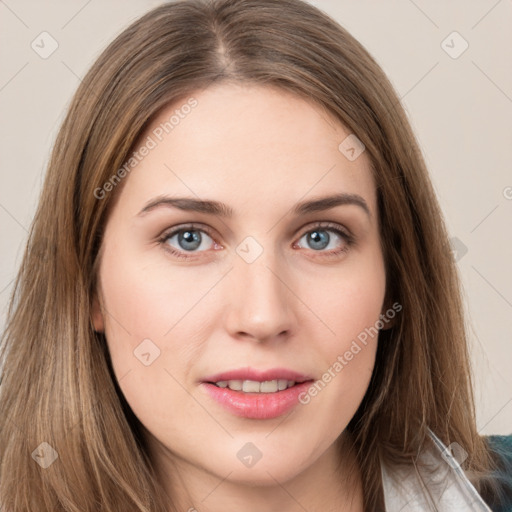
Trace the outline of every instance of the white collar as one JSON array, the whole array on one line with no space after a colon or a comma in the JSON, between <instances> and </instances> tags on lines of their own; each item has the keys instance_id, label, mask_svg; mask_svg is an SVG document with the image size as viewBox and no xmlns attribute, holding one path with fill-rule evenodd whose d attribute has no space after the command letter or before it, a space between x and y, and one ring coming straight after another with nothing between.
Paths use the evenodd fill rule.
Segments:
<instances>
[{"instance_id":1,"label":"white collar","mask_svg":"<svg viewBox=\"0 0 512 512\"><path fill-rule=\"evenodd\" d=\"M381 469L386 512L466 512L492 512L471 483L455 458L452 454L452 449L457 448L464 453L460 447L453 442L448 449L429 428L429 435L433 443L432 448L421 453L418 459L417 468L412 467L392 469L382 464Z\"/></svg>"}]
</instances>

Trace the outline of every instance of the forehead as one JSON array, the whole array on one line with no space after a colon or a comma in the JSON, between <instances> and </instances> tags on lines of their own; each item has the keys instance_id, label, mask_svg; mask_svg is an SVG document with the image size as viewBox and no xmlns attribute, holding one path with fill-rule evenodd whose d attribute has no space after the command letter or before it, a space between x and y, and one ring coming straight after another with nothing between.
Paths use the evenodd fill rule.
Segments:
<instances>
[{"instance_id":1,"label":"forehead","mask_svg":"<svg viewBox=\"0 0 512 512\"><path fill-rule=\"evenodd\" d=\"M138 148L151 147L136 165L126 185L127 189L136 189L142 198L166 193L204 197L215 195L217 199L232 205L234 210L260 206L263 198L266 205L282 202L285 197L294 202L306 197L338 192L363 194L372 209L375 194L369 159L364 151L355 159L348 158L345 150L354 136L335 118L313 102L283 90L262 86L230 84L220 84L195 93L161 110L141 137Z\"/></svg>"}]
</instances>

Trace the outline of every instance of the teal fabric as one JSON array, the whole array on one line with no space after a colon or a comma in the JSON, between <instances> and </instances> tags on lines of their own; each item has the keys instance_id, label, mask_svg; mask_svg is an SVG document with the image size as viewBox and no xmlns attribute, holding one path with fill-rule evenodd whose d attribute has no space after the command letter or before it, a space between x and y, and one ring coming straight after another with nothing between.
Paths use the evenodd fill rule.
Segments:
<instances>
[{"instance_id":1,"label":"teal fabric","mask_svg":"<svg viewBox=\"0 0 512 512\"><path fill-rule=\"evenodd\" d=\"M496 455L500 468L494 472L492 476L498 484L500 488L500 494L493 497L492 502L487 503L493 512L512 512L512 435L493 435L484 437L495 455Z\"/></svg>"}]
</instances>

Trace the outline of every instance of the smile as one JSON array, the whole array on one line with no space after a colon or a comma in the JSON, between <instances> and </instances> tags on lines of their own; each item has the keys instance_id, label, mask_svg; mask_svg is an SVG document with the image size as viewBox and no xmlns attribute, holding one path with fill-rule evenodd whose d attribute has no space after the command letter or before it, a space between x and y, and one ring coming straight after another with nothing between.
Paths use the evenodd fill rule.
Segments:
<instances>
[{"instance_id":1,"label":"smile","mask_svg":"<svg viewBox=\"0 0 512 512\"><path fill-rule=\"evenodd\" d=\"M200 381L200 388L205 394L207 399L213 402L212 407L220 407L231 414L242 418L262 420L276 418L289 412L300 403L298 397L309 388L314 380L312 376L293 370L285 368L277 368L262 370L247 367L227 371L208 376Z\"/></svg>"},{"instance_id":2,"label":"smile","mask_svg":"<svg viewBox=\"0 0 512 512\"><path fill-rule=\"evenodd\" d=\"M275 393L293 387L296 381L283 379L274 380L269 380L261 382L252 380L226 380L213 383L215 385L220 388L228 388L234 391L241 391L245 393Z\"/></svg>"}]
</instances>

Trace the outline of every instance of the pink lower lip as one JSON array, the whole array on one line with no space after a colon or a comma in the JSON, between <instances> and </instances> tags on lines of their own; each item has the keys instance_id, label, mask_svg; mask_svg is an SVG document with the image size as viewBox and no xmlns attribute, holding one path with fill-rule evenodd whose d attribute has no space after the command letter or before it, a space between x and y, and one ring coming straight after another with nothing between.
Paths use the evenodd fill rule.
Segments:
<instances>
[{"instance_id":1,"label":"pink lower lip","mask_svg":"<svg viewBox=\"0 0 512 512\"><path fill-rule=\"evenodd\" d=\"M239 391L235 391L228 388L221 388L211 383L203 382L201 385L210 396L228 410L237 416L254 419L270 419L278 417L286 413L299 403L298 398L299 394L307 389L311 385L312 381L306 381L281 391L270 393L246 393Z\"/></svg>"}]
</instances>

